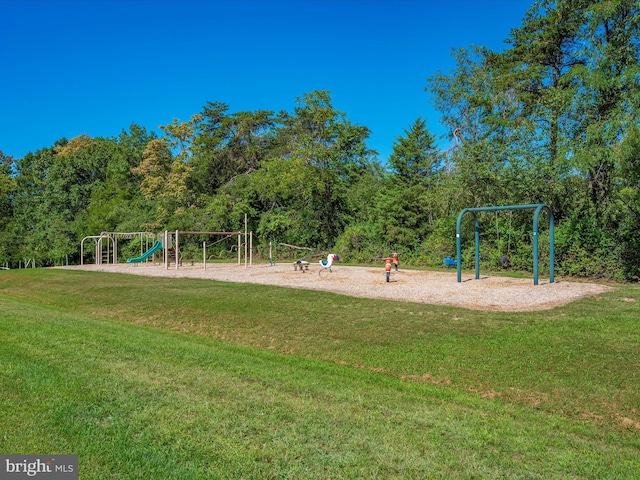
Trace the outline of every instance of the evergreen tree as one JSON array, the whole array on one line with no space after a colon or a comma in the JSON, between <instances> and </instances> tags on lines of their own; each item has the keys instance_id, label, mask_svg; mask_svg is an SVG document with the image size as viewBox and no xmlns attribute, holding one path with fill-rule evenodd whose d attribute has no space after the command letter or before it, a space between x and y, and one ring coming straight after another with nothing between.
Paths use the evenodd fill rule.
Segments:
<instances>
[{"instance_id":1,"label":"evergreen tree","mask_svg":"<svg viewBox=\"0 0 640 480\"><path fill-rule=\"evenodd\" d=\"M389 165L393 174L402 181L410 185L427 185L432 175L436 172L440 165L439 153L435 145L436 139L427 129L425 120L418 118L405 132L405 136L398 137L393 147L393 151L389 158Z\"/></svg>"}]
</instances>

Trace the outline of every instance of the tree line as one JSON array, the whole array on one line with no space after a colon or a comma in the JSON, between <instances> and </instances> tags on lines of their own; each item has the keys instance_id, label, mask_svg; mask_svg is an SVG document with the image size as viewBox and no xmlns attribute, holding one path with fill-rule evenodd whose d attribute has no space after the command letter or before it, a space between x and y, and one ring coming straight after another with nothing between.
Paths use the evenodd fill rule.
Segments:
<instances>
[{"instance_id":1,"label":"tree line","mask_svg":"<svg viewBox=\"0 0 640 480\"><path fill-rule=\"evenodd\" d=\"M232 112L224 102L208 102L189 119L160 127L161 136L135 124L114 138L78 136L14 159L3 154L0 175L0 263L12 265L27 257L48 265L65 257L78 262L80 239L106 231L237 231L243 229L246 213L258 254L265 255L269 242L301 245L324 251L333 249L352 262L375 262L397 250L406 264L440 266L444 256L455 254L455 225L458 213L466 207L547 203L555 215L556 272L561 275L601 277L632 281L640 277L640 12L637 0L538 0L529 9L519 26L511 30L505 51L498 53L480 46L454 50L455 69L430 76L424 88L447 130L448 146L443 149L423 118L416 119L394 141L392 153L384 165L367 145L370 129L354 123L333 105L330 92L321 90L302 94L292 112L256 111ZM485 215L482 219L482 260L498 268L497 259L508 253L511 268L531 270L531 214L517 212ZM466 234L462 260L467 266L473 263L473 233ZM548 234L541 225L541 242L548 245ZM471 233L473 225L466 221L464 228Z\"/></svg>"}]
</instances>

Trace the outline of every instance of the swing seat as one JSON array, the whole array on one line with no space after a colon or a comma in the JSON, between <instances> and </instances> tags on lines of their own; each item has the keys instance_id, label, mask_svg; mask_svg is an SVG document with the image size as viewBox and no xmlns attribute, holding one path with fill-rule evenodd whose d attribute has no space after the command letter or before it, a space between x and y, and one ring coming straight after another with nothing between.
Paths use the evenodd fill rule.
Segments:
<instances>
[{"instance_id":1,"label":"swing seat","mask_svg":"<svg viewBox=\"0 0 640 480\"><path fill-rule=\"evenodd\" d=\"M450 256L448 256L443 259L443 264L448 267L450 268L453 267L457 267L458 263L457 260L452 259Z\"/></svg>"}]
</instances>

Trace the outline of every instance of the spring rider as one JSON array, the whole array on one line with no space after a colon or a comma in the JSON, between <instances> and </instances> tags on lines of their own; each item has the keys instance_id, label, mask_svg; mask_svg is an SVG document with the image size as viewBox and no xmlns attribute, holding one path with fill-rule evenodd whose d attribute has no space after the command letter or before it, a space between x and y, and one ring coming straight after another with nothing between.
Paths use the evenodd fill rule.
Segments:
<instances>
[{"instance_id":1,"label":"spring rider","mask_svg":"<svg viewBox=\"0 0 640 480\"><path fill-rule=\"evenodd\" d=\"M399 254L396 252L395 251L392 255L393 262L396 273L398 271L399 261Z\"/></svg>"},{"instance_id":2,"label":"spring rider","mask_svg":"<svg viewBox=\"0 0 640 480\"><path fill-rule=\"evenodd\" d=\"M390 280L390 275L392 267L391 265L392 263L392 259L391 257L387 257L383 260L385 260L385 266L386 278L386 282L389 282Z\"/></svg>"}]
</instances>

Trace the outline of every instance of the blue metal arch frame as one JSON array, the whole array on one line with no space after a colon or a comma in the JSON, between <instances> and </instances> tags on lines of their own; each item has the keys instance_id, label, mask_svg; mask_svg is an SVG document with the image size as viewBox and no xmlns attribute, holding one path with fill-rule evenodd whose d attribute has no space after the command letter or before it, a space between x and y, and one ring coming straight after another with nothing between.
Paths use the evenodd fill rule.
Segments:
<instances>
[{"instance_id":1,"label":"blue metal arch frame","mask_svg":"<svg viewBox=\"0 0 640 480\"><path fill-rule=\"evenodd\" d=\"M479 250L480 230L478 218L475 212L510 210L531 209L535 209L533 221L533 263L534 285L538 285L538 224L540 212L544 209L547 209L549 216L550 246L550 283L554 283L554 219L552 210L547 204L529 204L527 205L495 206L487 207L468 208L464 209L460 212L457 220L456 231L457 275L457 281L461 283L461 224L463 216L468 212L473 214L475 225L475 278L479 280L480 272L480 259Z\"/></svg>"}]
</instances>

